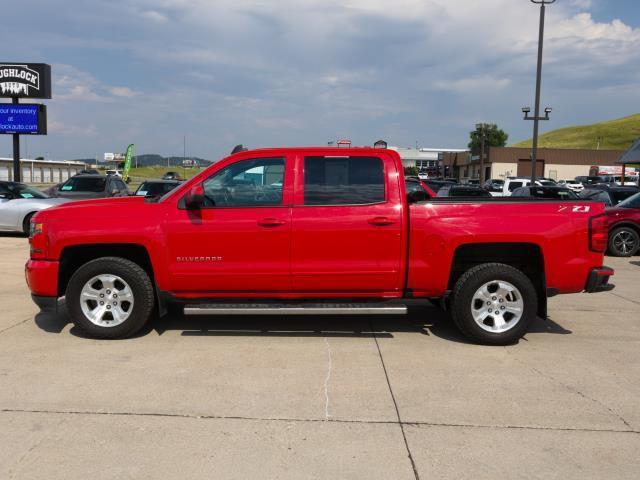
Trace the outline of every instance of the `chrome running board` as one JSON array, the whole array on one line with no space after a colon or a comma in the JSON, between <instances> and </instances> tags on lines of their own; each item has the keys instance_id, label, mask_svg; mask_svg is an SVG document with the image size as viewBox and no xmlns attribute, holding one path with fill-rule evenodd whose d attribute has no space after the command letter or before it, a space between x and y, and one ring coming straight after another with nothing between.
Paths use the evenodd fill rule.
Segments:
<instances>
[{"instance_id":1,"label":"chrome running board","mask_svg":"<svg viewBox=\"0 0 640 480\"><path fill-rule=\"evenodd\" d=\"M407 313L407 305L371 304L363 304L192 304L184 306L184 315L190 315L314 315L402 315Z\"/></svg>"}]
</instances>

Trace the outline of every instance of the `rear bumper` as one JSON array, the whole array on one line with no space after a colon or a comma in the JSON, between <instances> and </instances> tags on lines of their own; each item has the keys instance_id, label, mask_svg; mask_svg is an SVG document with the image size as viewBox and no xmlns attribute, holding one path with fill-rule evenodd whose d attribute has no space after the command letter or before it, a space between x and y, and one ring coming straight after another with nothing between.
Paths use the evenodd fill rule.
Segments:
<instances>
[{"instance_id":1,"label":"rear bumper","mask_svg":"<svg viewBox=\"0 0 640 480\"><path fill-rule=\"evenodd\" d=\"M614 275L614 269L604 266L599 268L595 268L590 271L585 289L589 293L595 293L613 290L616 287L612 284L608 283L610 276Z\"/></svg>"},{"instance_id":2,"label":"rear bumper","mask_svg":"<svg viewBox=\"0 0 640 480\"><path fill-rule=\"evenodd\" d=\"M39 308L41 312L48 313L57 313L57 301L58 301L57 297L40 296L32 294L31 296L33 301Z\"/></svg>"}]
</instances>

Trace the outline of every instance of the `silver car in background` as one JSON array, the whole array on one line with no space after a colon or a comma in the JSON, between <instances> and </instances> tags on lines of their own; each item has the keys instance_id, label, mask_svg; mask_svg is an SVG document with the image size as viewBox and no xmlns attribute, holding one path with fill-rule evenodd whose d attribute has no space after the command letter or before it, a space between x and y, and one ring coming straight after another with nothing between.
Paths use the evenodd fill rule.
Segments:
<instances>
[{"instance_id":1,"label":"silver car in background","mask_svg":"<svg viewBox=\"0 0 640 480\"><path fill-rule=\"evenodd\" d=\"M34 188L21 183L14 182L0 181L0 231L11 231L29 233L29 225L31 217L37 212L69 201L67 199L55 198L50 198L42 192Z\"/></svg>"}]
</instances>

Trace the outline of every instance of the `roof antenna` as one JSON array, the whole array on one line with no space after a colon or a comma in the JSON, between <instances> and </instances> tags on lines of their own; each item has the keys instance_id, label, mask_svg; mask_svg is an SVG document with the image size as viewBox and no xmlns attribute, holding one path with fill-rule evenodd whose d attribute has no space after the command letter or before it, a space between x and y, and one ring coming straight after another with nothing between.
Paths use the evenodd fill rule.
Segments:
<instances>
[{"instance_id":1,"label":"roof antenna","mask_svg":"<svg viewBox=\"0 0 640 480\"><path fill-rule=\"evenodd\" d=\"M242 145L243 144L237 144L233 149L231 153L232 155L241 152L249 150Z\"/></svg>"}]
</instances>

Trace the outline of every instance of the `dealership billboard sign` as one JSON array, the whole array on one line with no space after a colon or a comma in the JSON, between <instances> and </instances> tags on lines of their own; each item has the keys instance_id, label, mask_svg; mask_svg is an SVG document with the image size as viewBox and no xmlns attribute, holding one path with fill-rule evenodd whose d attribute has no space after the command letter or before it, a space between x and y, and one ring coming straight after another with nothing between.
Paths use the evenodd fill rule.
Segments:
<instances>
[{"instance_id":1,"label":"dealership billboard sign","mask_svg":"<svg viewBox=\"0 0 640 480\"><path fill-rule=\"evenodd\" d=\"M0 97L5 98L36 98L51 99L51 68L49 64L35 63L4 63L0 62Z\"/></svg>"},{"instance_id":2,"label":"dealership billboard sign","mask_svg":"<svg viewBox=\"0 0 640 480\"><path fill-rule=\"evenodd\" d=\"M47 113L45 105L37 104L20 104L20 98L35 99L51 99L51 65L40 63L6 62L0 62L0 98L10 98L12 103L0 103L0 134L10 134L13 138L13 181L19 182L21 178L20 153L20 134L47 135Z\"/></svg>"},{"instance_id":3,"label":"dealership billboard sign","mask_svg":"<svg viewBox=\"0 0 640 480\"><path fill-rule=\"evenodd\" d=\"M46 135L47 131L47 126L46 105L40 104L0 104L0 134L19 134Z\"/></svg>"}]
</instances>

